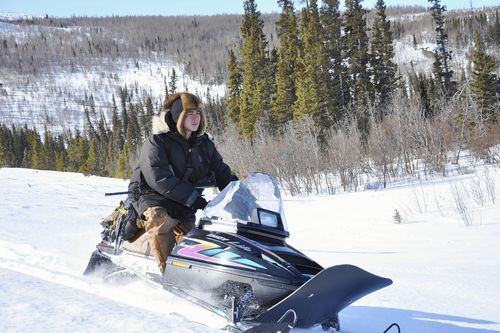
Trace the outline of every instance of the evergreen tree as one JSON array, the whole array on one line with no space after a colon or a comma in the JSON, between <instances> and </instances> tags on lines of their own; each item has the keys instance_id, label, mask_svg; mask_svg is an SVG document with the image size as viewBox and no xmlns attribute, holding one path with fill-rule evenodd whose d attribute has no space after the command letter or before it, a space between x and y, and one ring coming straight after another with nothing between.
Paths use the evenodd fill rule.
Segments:
<instances>
[{"instance_id":1,"label":"evergreen tree","mask_svg":"<svg viewBox=\"0 0 500 333\"><path fill-rule=\"evenodd\" d=\"M266 131L273 129L271 115L272 99L276 91L275 79L276 73L277 50L273 48L270 52L266 52L265 57L263 75L257 82L257 89L254 95L253 104L253 108L259 111L256 113L257 119L256 121L260 121Z\"/></svg>"},{"instance_id":2,"label":"evergreen tree","mask_svg":"<svg viewBox=\"0 0 500 333\"><path fill-rule=\"evenodd\" d=\"M178 78L174 67L172 70L169 83L169 88L168 90L169 94L175 94L177 90L177 84Z\"/></svg>"},{"instance_id":3,"label":"evergreen tree","mask_svg":"<svg viewBox=\"0 0 500 333\"><path fill-rule=\"evenodd\" d=\"M152 129L152 125L151 120L153 116L154 112L154 107L152 99L150 96L147 96L145 104L146 110L145 116L141 119L141 127L143 128L144 138L148 137L151 133Z\"/></svg>"},{"instance_id":4,"label":"evergreen tree","mask_svg":"<svg viewBox=\"0 0 500 333\"><path fill-rule=\"evenodd\" d=\"M422 74L415 75L415 79L414 86L416 96L418 97L420 102L420 106L422 113L425 118L431 118L434 116L435 112L431 101L434 96L434 82L431 77L427 78L426 75L421 73Z\"/></svg>"},{"instance_id":5,"label":"evergreen tree","mask_svg":"<svg viewBox=\"0 0 500 333\"><path fill-rule=\"evenodd\" d=\"M345 53L344 57L348 62L350 78L352 82L351 93L353 99L356 104L366 104L369 91L369 75L367 66L369 61L368 46L368 40L365 14L366 10L361 7L361 0L346 0L346 10L344 16L345 29L344 33L345 43Z\"/></svg>"},{"instance_id":6,"label":"evergreen tree","mask_svg":"<svg viewBox=\"0 0 500 333\"><path fill-rule=\"evenodd\" d=\"M91 119L89 108L85 106L84 109L84 135L85 135L90 138L96 135L96 132L94 128L94 125Z\"/></svg>"},{"instance_id":7,"label":"evergreen tree","mask_svg":"<svg viewBox=\"0 0 500 333\"><path fill-rule=\"evenodd\" d=\"M490 30L490 34L491 38L495 44L500 45L500 22L498 8L495 13L495 20L493 25Z\"/></svg>"},{"instance_id":8,"label":"evergreen tree","mask_svg":"<svg viewBox=\"0 0 500 333\"><path fill-rule=\"evenodd\" d=\"M108 161L107 170L110 175L115 175L117 168L117 162L119 154L124 144L125 140L123 130L122 123L119 117L118 112L116 105L114 96L113 95L112 104L112 117L111 121L112 131L111 137L108 144L108 151L107 155L108 157Z\"/></svg>"},{"instance_id":9,"label":"evergreen tree","mask_svg":"<svg viewBox=\"0 0 500 333\"><path fill-rule=\"evenodd\" d=\"M225 103L224 99L218 96L213 96L209 88L207 90L205 97L204 108L206 116L207 124L207 129L211 134L216 135L220 135L223 131L226 126L226 117L227 111L225 107Z\"/></svg>"},{"instance_id":10,"label":"evergreen tree","mask_svg":"<svg viewBox=\"0 0 500 333\"><path fill-rule=\"evenodd\" d=\"M0 137L0 167L9 166L6 163L6 150L4 146L4 144L2 140L4 138Z\"/></svg>"},{"instance_id":11,"label":"evergreen tree","mask_svg":"<svg viewBox=\"0 0 500 333\"><path fill-rule=\"evenodd\" d=\"M471 61L473 65L472 72L472 79L471 88L482 111L484 121L493 121L497 119L495 112L499 106L497 92L500 92L500 82L496 72L499 66L494 57L486 53L481 37L477 34L475 41L475 45L472 54Z\"/></svg>"},{"instance_id":12,"label":"evergreen tree","mask_svg":"<svg viewBox=\"0 0 500 333\"><path fill-rule=\"evenodd\" d=\"M357 113L358 127L363 139L366 139L369 131L369 116L367 108L371 90L370 87L370 81L368 69L369 58L368 47L368 40L365 14L366 10L361 7L361 0L346 0L345 4L346 8L344 16L344 25L345 53L343 57L347 60L351 86L350 84L352 103Z\"/></svg>"},{"instance_id":13,"label":"evergreen tree","mask_svg":"<svg viewBox=\"0 0 500 333\"><path fill-rule=\"evenodd\" d=\"M280 44L277 57L276 82L276 92L272 106L272 116L273 124L278 128L293 118L292 108L297 99L294 73L299 51L300 45L298 30L297 18L295 12L294 5L292 0L277 0L282 9L279 19L276 23L278 36Z\"/></svg>"},{"instance_id":14,"label":"evergreen tree","mask_svg":"<svg viewBox=\"0 0 500 333\"><path fill-rule=\"evenodd\" d=\"M242 74L236 57L233 50L230 49L228 53L228 65L227 63L228 71L227 96L227 100L228 116L234 123L238 124L240 120L240 96L242 88Z\"/></svg>"},{"instance_id":15,"label":"evergreen tree","mask_svg":"<svg viewBox=\"0 0 500 333\"><path fill-rule=\"evenodd\" d=\"M9 152L13 149L8 145L11 141L10 137L11 135L10 131L8 129L4 124L0 123L0 167L9 167L10 165L8 161L9 161L9 156L8 158Z\"/></svg>"},{"instance_id":16,"label":"evergreen tree","mask_svg":"<svg viewBox=\"0 0 500 333\"><path fill-rule=\"evenodd\" d=\"M328 108L328 113L333 115L334 122L338 123L342 119L346 106L350 103L349 92L349 86L347 68L344 64L342 54L344 47L342 36L342 20L339 9L340 0L324 0L321 8L320 15L324 33L324 38L325 50L328 62L328 70L327 68L328 77L327 90L329 103Z\"/></svg>"},{"instance_id":17,"label":"evergreen tree","mask_svg":"<svg viewBox=\"0 0 500 333\"><path fill-rule=\"evenodd\" d=\"M89 156L89 143L87 139L83 136L79 136L76 142L76 149L75 168L76 166L78 172L80 172L84 174L88 174L90 173L88 165L86 163Z\"/></svg>"},{"instance_id":18,"label":"evergreen tree","mask_svg":"<svg viewBox=\"0 0 500 333\"><path fill-rule=\"evenodd\" d=\"M436 45L437 49L434 53L435 60L433 66L433 71L438 85L442 90L446 96L450 96L454 93L454 89L452 85L452 77L453 73L449 63L451 59L451 51L448 50L446 44L448 40L448 36L445 30L445 25L444 12L446 11L446 7L440 4L441 0L427 0L433 5L430 9L436 25L435 30L437 34L436 41Z\"/></svg>"},{"instance_id":19,"label":"evergreen tree","mask_svg":"<svg viewBox=\"0 0 500 333\"><path fill-rule=\"evenodd\" d=\"M396 73L397 67L393 61L394 53L392 34L390 30L390 23L387 19L385 12L386 7L383 0L377 0L375 18L372 30L371 45L371 54L370 63L372 79L373 93L373 104L377 113L376 115L378 120L382 120L385 113L387 113L387 108L391 101L392 92L396 89Z\"/></svg>"},{"instance_id":20,"label":"evergreen tree","mask_svg":"<svg viewBox=\"0 0 500 333\"><path fill-rule=\"evenodd\" d=\"M166 77L164 75L164 88L165 96L165 100L167 100L170 94L169 93L169 88Z\"/></svg>"},{"instance_id":21,"label":"evergreen tree","mask_svg":"<svg viewBox=\"0 0 500 333\"><path fill-rule=\"evenodd\" d=\"M128 163L128 151L127 146L124 146L122 150L119 152L117 162L117 167L115 175L116 178L126 179L131 177L131 170Z\"/></svg>"},{"instance_id":22,"label":"evergreen tree","mask_svg":"<svg viewBox=\"0 0 500 333\"><path fill-rule=\"evenodd\" d=\"M41 143L40 137L37 131L34 129L31 133L31 137L30 146L27 148L30 155L31 161L30 159L29 164L23 167L37 169L42 169L43 165L43 157L41 149L42 144Z\"/></svg>"},{"instance_id":23,"label":"evergreen tree","mask_svg":"<svg viewBox=\"0 0 500 333\"><path fill-rule=\"evenodd\" d=\"M119 95L120 99L121 109L121 121L122 129L123 133L126 133L127 128L128 124L127 109L127 104L129 101L129 92L126 84L123 88L118 88Z\"/></svg>"},{"instance_id":24,"label":"evergreen tree","mask_svg":"<svg viewBox=\"0 0 500 333\"><path fill-rule=\"evenodd\" d=\"M98 174L104 176L108 175L106 171L106 168L108 160L108 147L110 139L111 134L107 124L107 122L103 114L101 112L101 116L98 124L97 131L97 136L98 142L97 146L98 166Z\"/></svg>"},{"instance_id":25,"label":"evergreen tree","mask_svg":"<svg viewBox=\"0 0 500 333\"><path fill-rule=\"evenodd\" d=\"M94 174L95 175L100 175L99 164L97 149L98 151L98 144L97 139L98 138L94 137L92 138L91 138L89 143L87 157L85 161L83 161L82 166L81 166L79 171L86 175Z\"/></svg>"},{"instance_id":26,"label":"evergreen tree","mask_svg":"<svg viewBox=\"0 0 500 333\"><path fill-rule=\"evenodd\" d=\"M128 155L133 159L137 156L139 151L142 140L140 128L139 123L137 116L137 107L129 103L129 114L128 112L129 125L126 132L125 138L128 151Z\"/></svg>"},{"instance_id":27,"label":"evergreen tree","mask_svg":"<svg viewBox=\"0 0 500 333\"><path fill-rule=\"evenodd\" d=\"M296 83L297 89L297 100L294 106L294 119L300 119L303 115L308 115L312 117L315 123L323 129L329 128L333 122L333 117L328 111L327 89L328 85L328 61L322 38L323 34L322 28L320 23L319 12L316 0L310 0L308 6L302 10L300 36L303 47L299 56L298 62L297 79Z\"/></svg>"},{"instance_id":28,"label":"evergreen tree","mask_svg":"<svg viewBox=\"0 0 500 333\"><path fill-rule=\"evenodd\" d=\"M242 72L243 70L242 88L239 100L240 115L239 120L239 132L246 137L253 137L257 120L266 112L265 107L271 96L263 97L264 90L267 86L266 82L269 78L266 70L268 67L268 60L266 56L267 41L263 32L263 28L264 24L256 5L255 0L244 0L244 14L241 26L241 31L243 40L242 45Z\"/></svg>"},{"instance_id":29,"label":"evergreen tree","mask_svg":"<svg viewBox=\"0 0 500 333\"><path fill-rule=\"evenodd\" d=\"M53 136L47 128L45 125L44 132L44 140L42 149L43 169L50 170L54 170L55 168L55 145Z\"/></svg>"},{"instance_id":30,"label":"evergreen tree","mask_svg":"<svg viewBox=\"0 0 500 333\"><path fill-rule=\"evenodd\" d=\"M58 171L63 172L61 171L66 171L65 168L65 153L62 151L56 153L55 170Z\"/></svg>"}]
</instances>

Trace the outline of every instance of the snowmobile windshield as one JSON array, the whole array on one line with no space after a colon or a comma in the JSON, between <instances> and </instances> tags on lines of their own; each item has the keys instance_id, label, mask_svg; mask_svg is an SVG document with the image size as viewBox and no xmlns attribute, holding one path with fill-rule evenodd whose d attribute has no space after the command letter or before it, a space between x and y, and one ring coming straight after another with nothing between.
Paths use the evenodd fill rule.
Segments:
<instances>
[{"instance_id":1,"label":"snowmobile windshield","mask_svg":"<svg viewBox=\"0 0 500 333\"><path fill-rule=\"evenodd\" d=\"M277 228L288 231L285 219L281 196L276 180L272 177L268 175L260 173L251 173L244 179L237 181L233 181L220 193L211 201L203 211L203 220L216 224L236 227L239 224L258 224L272 228Z\"/></svg>"}]
</instances>

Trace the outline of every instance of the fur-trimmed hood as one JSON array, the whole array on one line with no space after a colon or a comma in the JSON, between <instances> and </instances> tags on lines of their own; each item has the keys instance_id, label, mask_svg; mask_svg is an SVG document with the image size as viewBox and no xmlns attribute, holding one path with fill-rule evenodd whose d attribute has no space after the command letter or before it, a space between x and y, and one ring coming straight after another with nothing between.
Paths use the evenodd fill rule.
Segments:
<instances>
[{"instance_id":1,"label":"fur-trimmed hood","mask_svg":"<svg viewBox=\"0 0 500 333\"><path fill-rule=\"evenodd\" d=\"M205 131L205 126L206 122L201 100L196 95L186 92L182 92L171 95L165 102L163 109L159 113L154 115L152 121L152 134L159 134L169 132L176 132L185 137L186 135L185 130L182 125L187 116L187 112L193 110L200 111L201 115L200 124L197 131L192 135L197 136L201 136Z\"/></svg>"},{"instance_id":2,"label":"fur-trimmed hood","mask_svg":"<svg viewBox=\"0 0 500 333\"><path fill-rule=\"evenodd\" d=\"M174 132L176 131L175 124L171 118L170 114L167 115L168 111L164 110L157 114L154 114L152 120L152 134L159 134L166 133L170 131ZM170 127L167 121L167 117L170 118L170 119L172 123Z\"/></svg>"}]
</instances>

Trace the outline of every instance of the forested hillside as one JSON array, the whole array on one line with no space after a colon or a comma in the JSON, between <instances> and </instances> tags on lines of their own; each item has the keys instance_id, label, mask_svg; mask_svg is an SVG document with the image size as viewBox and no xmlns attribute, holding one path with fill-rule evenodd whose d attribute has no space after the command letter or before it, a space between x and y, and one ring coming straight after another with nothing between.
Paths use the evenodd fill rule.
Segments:
<instances>
[{"instance_id":1,"label":"forested hillside","mask_svg":"<svg viewBox=\"0 0 500 333\"><path fill-rule=\"evenodd\" d=\"M291 193L358 189L370 178L378 179L382 187L387 181L437 172L446 174L446 166L464 150L472 152L476 161L499 162L499 152L494 148L500 141L498 64L500 60L500 27L498 7L455 11L446 11L437 0L430 1L429 7L386 7L382 0L371 11L363 8L360 0L345 0L345 10L340 11L340 0L311 1L299 12L293 0L279 0L282 14L261 15L253 0L244 0L244 16L233 15L165 17L115 17L27 18L0 22L0 158L3 165L74 171L127 178L135 161L140 143L149 134L150 118L168 94L187 89L200 95L205 100L209 126L227 159L237 171L258 170L275 174Z\"/></svg>"}]
</instances>

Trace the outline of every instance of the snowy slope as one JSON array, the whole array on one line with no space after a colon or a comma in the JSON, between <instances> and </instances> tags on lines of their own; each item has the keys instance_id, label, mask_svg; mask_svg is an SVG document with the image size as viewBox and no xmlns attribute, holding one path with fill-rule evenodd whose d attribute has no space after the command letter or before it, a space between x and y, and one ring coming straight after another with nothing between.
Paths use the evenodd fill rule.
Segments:
<instances>
[{"instance_id":1,"label":"snowy slope","mask_svg":"<svg viewBox=\"0 0 500 333\"><path fill-rule=\"evenodd\" d=\"M291 236L289 243L302 250L325 266L347 263L355 264L373 273L393 279L393 285L361 299L340 313L342 332L382 332L391 322L399 322L403 332L500 332L500 243L500 198L490 198L481 183L492 185L496 193L500 193L500 169L481 167L474 173L445 179L395 186L382 190L302 198L286 197L285 206ZM99 240L100 218L114 208L119 199L104 197L103 193L124 190L128 182L109 178L87 177L80 174L5 168L0 170L0 215L0 332L141 332L214 332L224 324L219 318L145 282L112 287L81 274L95 245ZM462 193L469 205L472 225L467 227L455 207L456 188L464 188ZM476 196L468 195L475 187L484 189L483 200L473 200ZM396 209L402 214L403 223L395 223L393 216ZM321 332L319 327L307 331Z\"/></svg>"}]
</instances>

